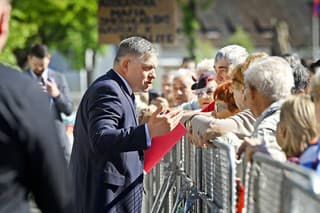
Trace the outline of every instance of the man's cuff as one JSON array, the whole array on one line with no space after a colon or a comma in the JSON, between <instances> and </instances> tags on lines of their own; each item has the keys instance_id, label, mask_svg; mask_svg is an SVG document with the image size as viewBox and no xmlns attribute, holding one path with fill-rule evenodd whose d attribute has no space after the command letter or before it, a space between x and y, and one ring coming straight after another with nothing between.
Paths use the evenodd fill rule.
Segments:
<instances>
[{"instance_id":1,"label":"man's cuff","mask_svg":"<svg viewBox=\"0 0 320 213\"><path fill-rule=\"evenodd\" d=\"M52 97L55 101L59 101L61 98L61 94L60 94L56 97Z\"/></svg>"},{"instance_id":2,"label":"man's cuff","mask_svg":"<svg viewBox=\"0 0 320 213\"><path fill-rule=\"evenodd\" d=\"M150 148L151 146L151 139L149 134L149 130L148 129L147 124L144 125L145 127L146 139L147 143L147 147Z\"/></svg>"}]
</instances>

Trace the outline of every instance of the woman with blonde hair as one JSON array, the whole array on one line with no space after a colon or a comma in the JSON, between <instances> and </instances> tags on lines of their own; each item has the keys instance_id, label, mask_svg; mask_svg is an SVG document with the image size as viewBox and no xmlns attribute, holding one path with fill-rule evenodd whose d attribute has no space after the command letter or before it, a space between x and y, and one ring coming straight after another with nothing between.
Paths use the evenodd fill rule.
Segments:
<instances>
[{"instance_id":1,"label":"woman with blonde hair","mask_svg":"<svg viewBox=\"0 0 320 213\"><path fill-rule=\"evenodd\" d=\"M313 169L319 174L320 174L320 139L319 137L317 141L311 141L314 142L309 144L309 145L301 155L300 158L300 165ZM312 101L314 102L315 106L315 117L318 123L320 122L320 72L317 72L313 77L311 83L311 93ZM319 133L319 128L318 130L318 135Z\"/></svg>"},{"instance_id":2,"label":"woman with blonde hair","mask_svg":"<svg viewBox=\"0 0 320 213\"><path fill-rule=\"evenodd\" d=\"M316 120L315 115L314 105L309 96L300 94L302 95L294 95L288 98L283 104L281 108L280 116L280 120L277 126L277 132L276 136L278 144L279 144L289 160L297 163L300 156L308 146L317 143L317 124Z\"/></svg>"}]
</instances>

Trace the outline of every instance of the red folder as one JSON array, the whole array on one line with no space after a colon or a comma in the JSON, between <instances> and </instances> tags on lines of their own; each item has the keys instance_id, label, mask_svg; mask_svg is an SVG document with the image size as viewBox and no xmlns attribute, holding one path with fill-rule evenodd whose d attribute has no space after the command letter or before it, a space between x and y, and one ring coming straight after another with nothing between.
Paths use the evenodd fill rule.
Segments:
<instances>
[{"instance_id":1,"label":"red folder","mask_svg":"<svg viewBox=\"0 0 320 213\"><path fill-rule=\"evenodd\" d=\"M152 138L152 140L151 147L144 152L145 153L144 162L144 172L145 174L149 173L154 166L169 152L180 139L184 136L187 131L185 127L184 127L182 123L179 123L173 130L166 134Z\"/></svg>"}]
</instances>

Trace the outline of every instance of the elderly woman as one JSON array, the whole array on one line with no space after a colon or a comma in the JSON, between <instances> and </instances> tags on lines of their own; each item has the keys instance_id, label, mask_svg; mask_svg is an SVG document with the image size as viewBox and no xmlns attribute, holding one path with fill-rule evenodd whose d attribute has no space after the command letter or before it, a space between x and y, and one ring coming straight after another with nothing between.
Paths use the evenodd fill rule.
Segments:
<instances>
[{"instance_id":1,"label":"elderly woman","mask_svg":"<svg viewBox=\"0 0 320 213\"><path fill-rule=\"evenodd\" d=\"M191 135L190 136L197 145L202 146L210 140L214 139L221 136L221 140L226 141L233 144L237 147L239 147L241 143L239 139L243 139L245 136L249 136L253 130L253 123L255 122L255 118L249 109L245 106L244 101L244 74L250 64L256 60L257 60L268 55L264 53L257 53L249 56L243 64L239 64L233 69L231 73L232 79L232 87L234 99L237 106L241 111L235 115L224 119L218 119L209 115L193 115L193 117L189 118L189 123ZM221 135L227 134L224 136Z\"/></svg>"},{"instance_id":2,"label":"elderly woman","mask_svg":"<svg viewBox=\"0 0 320 213\"><path fill-rule=\"evenodd\" d=\"M280 110L283 99L290 95L294 83L291 66L283 58L277 57L266 57L257 61L250 66L245 74L245 102L257 119L254 125L254 130L249 139L247 137L239 149L238 155L240 155L249 147L246 153L249 161L253 150L259 150L269 154L273 158L282 161L286 160L286 156L276 140L276 128L279 121Z\"/></svg>"},{"instance_id":3,"label":"elderly woman","mask_svg":"<svg viewBox=\"0 0 320 213\"><path fill-rule=\"evenodd\" d=\"M214 75L215 75L213 71L206 71L200 75L199 80L191 86L191 89L195 92L193 93L197 96L199 105L201 109L208 107L208 106L214 99L214 93L216 89L217 85L217 84L214 80Z\"/></svg>"}]
</instances>

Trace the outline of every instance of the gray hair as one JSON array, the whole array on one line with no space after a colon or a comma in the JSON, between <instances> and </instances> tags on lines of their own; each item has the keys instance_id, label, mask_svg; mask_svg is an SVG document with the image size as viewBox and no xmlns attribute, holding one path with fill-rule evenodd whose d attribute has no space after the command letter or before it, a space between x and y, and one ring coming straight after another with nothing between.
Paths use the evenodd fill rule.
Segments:
<instances>
[{"instance_id":1,"label":"gray hair","mask_svg":"<svg viewBox=\"0 0 320 213\"><path fill-rule=\"evenodd\" d=\"M157 54L157 51L155 47L152 43L145 39L141 37L128 37L130 38L125 39L120 42L118 50L115 58L114 61L115 64L119 62L122 57L130 55L137 56L142 58L146 55Z\"/></svg>"},{"instance_id":2,"label":"gray hair","mask_svg":"<svg viewBox=\"0 0 320 213\"><path fill-rule=\"evenodd\" d=\"M309 83L309 73L307 69L301 64L296 64L293 66L291 66L292 68L294 80L294 86L292 89L292 93L295 93L299 91L299 90L303 90L308 87Z\"/></svg>"},{"instance_id":3,"label":"gray hair","mask_svg":"<svg viewBox=\"0 0 320 213\"><path fill-rule=\"evenodd\" d=\"M240 64L244 63L244 62L248 56L249 55L247 51L244 47L237 45L229 45L220 49L216 54L215 59L215 63L220 60L223 59L225 59L228 63L234 67Z\"/></svg>"},{"instance_id":4,"label":"gray hair","mask_svg":"<svg viewBox=\"0 0 320 213\"><path fill-rule=\"evenodd\" d=\"M292 73L292 69L286 60L279 57L273 56L271 57L265 57L258 60L252 63L247 70L244 75L245 85L247 86L249 85L255 88L258 93L268 100L273 101L277 101L286 97L291 94L291 89L294 85L294 81Z\"/></svg>"},{"instance_id":5,"label":"gray hair","mask_svg":"<svg viewBox=\"0 0 320 213\"><path fill-rule=\"evenodd\" d=\"M201 60L197 65L196 69L197 71L199 70L214 71L214 59L208 59L204 58L206 59Z\"/></svg>"},{"instance_id":6,"label":"gray hair","mask_svg":"<svg viewBox=\"0 0 320 213\"><path fill-rule=\"evenodd\" d=\"M292 89L292 93L298 93L300 89L301 90L303 90L308 87L309 81L309 75L308 71L301 63L301 62L300 58L298 54L294 53L295 54L286 54L282 56L289 64L291 67L293 72L294 82L294 86Z\"/></svg>"},{"instance_id":7,"label":"gray hair","mask_svg":"<svg viewBox=\"0 0 320 213\"><path fill-rule=\"evenodd\" d=\"M190 89L191 87L191 86L195 81L196 77L194 76L196 76L194 72L188 69L181 68L179 69L178 70L173 72L173 76L174 76L173 80L179 79L180 80L185 84L188 85L190 85Z\"/></svg>"}]
</instances>

